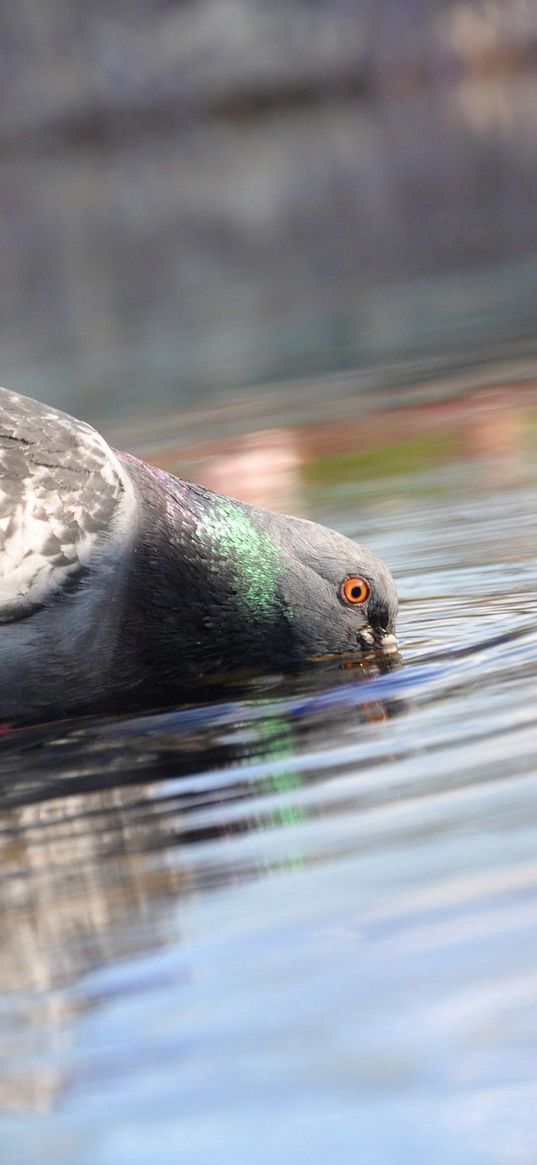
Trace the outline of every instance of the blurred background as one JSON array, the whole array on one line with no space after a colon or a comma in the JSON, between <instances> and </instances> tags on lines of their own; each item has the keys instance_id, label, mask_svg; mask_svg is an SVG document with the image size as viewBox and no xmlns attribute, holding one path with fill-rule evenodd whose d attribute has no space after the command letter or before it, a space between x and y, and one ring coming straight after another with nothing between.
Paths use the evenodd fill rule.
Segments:
<instances>
[{"instance_id":1,"label":"blurred background","mask_svg":"<svg viewBox=\"0 0 537 1165\"><path fill-rule=\"evenodd\" d=\"M102 0L78 6L64 0L27 0L0 13L1 282L0 297L3 384L53 402L102 425L152 412L154 437L180 408L184 426L193 423L192 411L208 404L237 408L236 424L244 427L248 398L262 429L276 411L332 408L336 398L361 396L369 408L435 377L438 396L451 375L486 361L534 357L537 314L537 3L532 0L225 0Z\"/></svg>"}]
</instances>

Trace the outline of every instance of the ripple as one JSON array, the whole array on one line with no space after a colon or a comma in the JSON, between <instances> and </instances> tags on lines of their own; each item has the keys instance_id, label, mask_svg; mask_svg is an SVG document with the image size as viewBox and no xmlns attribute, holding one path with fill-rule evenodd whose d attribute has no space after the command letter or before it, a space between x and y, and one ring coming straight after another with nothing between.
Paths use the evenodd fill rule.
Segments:
<instances>
[{"instance_id":1,"label":"ripple","mask_svg":"<svg viewBox=\"0 0 537 1165\"><path fill-rule=\"evenodd\" d=\"M446 473L448 499L414 500L403 533L399 514L386 514L377 546L395 566L401 589L400 656L350 667L332 659L293 677L271 676L208 702L134 717L87 719L8 732L0 738L0 906L2 916L0 1105L10 1117L10 1144L27 1146L36 1111L51 1137L84 1137L99 1164L114 1159L132 1165L147 1159L151 1128L177 1146L177 1111L195 1163L208 1151L207 1112L222 1134L221 1161L233 1160L240 1129L265 1128L275 1112L289 1131L286 1153L301 1159L296 1119L318 1124L324 1161L337 1143L329 1130L344 1128L347 1144L378 1143L378 1129L390 1127L385 1160L393 1160L393 1136L408 1147L407 1160L430 1160L441 1129L452 1161L473 1165L523 1163L523 1142L532 1127L536 994L537 633L534 626L537 567L532 542L536 495L524 485L492 509L453 487ZM500 1112L522 1132L518 1140L505 1136L496 1155L490 1132ZM76 1165L95 1165L88 1152L75 1150ZM122 1130L119 1149L109 1130ZM374 506L367 521L378 530Z\"/></svg>"}]
</instances>

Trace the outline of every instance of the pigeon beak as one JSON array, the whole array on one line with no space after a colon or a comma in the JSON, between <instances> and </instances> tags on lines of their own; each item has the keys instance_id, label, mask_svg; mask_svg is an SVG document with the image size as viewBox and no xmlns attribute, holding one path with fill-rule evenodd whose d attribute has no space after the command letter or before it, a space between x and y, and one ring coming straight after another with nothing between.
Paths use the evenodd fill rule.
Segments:
<instances>
[{"instance_id":1,"label":"pigeon beak","mask_svg":"<svg viewBox=\"0 0 537 1165\"><path fill-rule=\"evenodd\" d=\"M393 652L397 651L397 639L394 634L385 632L376 637L376 643L384 652Z\"/></svg>"},{"instance_id":2,"label":"pigeon beak","mask_svg":"<svg viewBox=\"0 0 537 1165\"><path fill-rule=\"evenodd\" d=\"M371 627L366 627L359 632L357 637L359 646L365 649L371 649L377 647L381 648L383 651L392 652L397 650L397 640L394 634L386 632L381 629L378 631L373 631Z\"/></svg>"}]
</instances>

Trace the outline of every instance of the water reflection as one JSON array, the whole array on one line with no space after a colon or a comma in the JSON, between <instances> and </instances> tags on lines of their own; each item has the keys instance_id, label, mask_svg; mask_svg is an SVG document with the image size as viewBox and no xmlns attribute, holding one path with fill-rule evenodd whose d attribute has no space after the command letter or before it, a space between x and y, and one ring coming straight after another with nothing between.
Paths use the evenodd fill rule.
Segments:
<instances>
[{"instance_id":1,"label":"water reflection","mask_svg":"<svg viewBox=\"0 0 537 1165\"><path fill-rule=\"evenodd\" d=\"M169 905L212 886L238 883L266 871L266 861L255 858L226 867L184 862L185 847L264 829L293 828L320 810L313 802L296 803L300 788L326 778L326 762L315 776L297 757L337 739L344 726L380 721L400 710L402 701L396 691L360 684L383 669L382 661L354 666L352 674L332 665L316 668L292 695L292 682L275 677L268 702L261 689L251 702L171 712L130 721L86 723L16 731L3 739L1 754L2 808L0 815L0 909L3 933L0 990L5 999L2 1050L5 1067L0 1073L0 1105L6 1109L42 1108L54 1102L63 1086L60 1069L52 1066L49 1054L64 1053L65 1030L86 1003L68 989L94 968L123 961L178 940L177 928L170 928ZM304 862L299 843L294 839L288 852L277 860L277 868ZM35 1053L43 1038L52 1044L44 1064ZM395 666L393 656L383 666L388 676Z\"/></svg>"},{"instance_id":2,"label":"water reflection","mask_svg":"<svg viewBox=\"0 0 537 1165\"><path fill-rule=\"evenodd\" d=\"M130 450L167 470L253 504L309 516L325 511L339 485L336 514L355 504L357 517L355 538L365 540L359 524L370 512L372 489L384 506L411 509L408 491L447 496L466 488L472 466L474 477L473 487L494 489L497 498L501 486L515 486L525 480L533 483L537 426L537 387L533 375L525 376L523 367L517 379L479 388L479 375L472 375L473 394L462 395L460 382L447 380L438 396L426 385L429 398L416 404L364 413L350 394L354 382L345 383L346 393L333 393L328 416L322 401L311 403L309 421L298 424L288 415L307 407L296 387L277 402L283 418L288 417L286 429L274 429L271 414L255 396L240 397L213 419L223 432L209 441L197 440L197 413L171 413L153 418L153 437L147 438L145 418L133 418L123 438ZM440 470L460 464L460 481L452 473L447 489ZM111 428L106 432L112 445L122 446L121 431ZM435 481L424 473L435 469ZM248 422L249 409L254 409L254 417ZM246 430L238 438L233 429Z\"/></svg>"},{"instance_id":3,"label":"water reflection","mask_svg":"<svg viewBox=\"0 0 537 1165\"><path fill-rule=\"evenodd\" d=\"M249 433L234 443L234 449L208 459L204 474L204 483L217 492L246 499L253 505L281 512L285 510L299 517L305 513L306 507L301 472L304 456L299 434L289 428Z\"/></svg>"},{"instance_id":4,"label":"water reflection","mask_svg":"<svg viewBox=\"0 0 537 1165\"><path fill-rule=\"evenodd\" d=\"M426 1161L438 1156L439 1128L446 1146L441 1165L512 1165L532 1142L534 1053L535 972L537 665L535 533L537 482L533 452L537 431L534 386L515 396L503 388L386 416L383 439L377 420L292 428L288 448L300 450L299 489L309 511L374 547L394 567L401 595L401 656L367 659L350 667L328 660L293 678L276 675L216 694L211 701L143 716L68 722L5 733L0 739L0 912L3 940L0 968L0 1100L11 1159L64 1165L58 1145L65 1143L68 1165L138 1165L182 1160L238 1165L251 1159L252 1130L261 1128L260 1165L274 1161L274 1113L286 1135L280 1159L327 1161L333 1153L336 1127L345 1162L363 1145L369 1159ZM233 467L237 445L224 439L189 454L209 470ZM372 447L384 471L375 477L368 457ZM172 439L163 456L182 457ZM240 488L257 488L245 473Z\"/></svg>"},{"instance_id":5,"label":"water reflection","mask_svg":"<svg viewBox=\"0 0 537 1165\"><path fill-rule=\"evenodd\" d=\"M49 1107L62 1089L62 1075L54 1061L70 1044L66 1029L85 1004L69 996L65 989L88 970L143 952L147 942L145 920L153 905L181 889L181 872L162 863L153 871L144 860L143 851L151 835L151 805L142 822L129 814L129 799L118 789L99 793L61 797L1 812L0 823L2 946L0 989L5 999L1 1024L3 1069L0 1075L0 1104L4 1109ZM166 928L157 911L151 918L151 947L167 942Z\"/></svg>"}]
</instances>

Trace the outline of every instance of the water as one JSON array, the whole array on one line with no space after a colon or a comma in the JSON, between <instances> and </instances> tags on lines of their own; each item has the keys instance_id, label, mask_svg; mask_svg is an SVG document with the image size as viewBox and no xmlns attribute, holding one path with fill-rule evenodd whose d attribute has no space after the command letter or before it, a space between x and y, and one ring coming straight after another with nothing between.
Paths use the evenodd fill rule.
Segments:
<instances>
[{"instance_id":1,"label":"water","mask_svg":"<svg viewBox=\"0 0 537 1165\"><path fill-rule=\"evenodd\" d=\"M140 717L49 725L0 737L0 903L2 931L0 974L0 1138L4 1161L35 1165L240 1165L282 1162L497 1165L534 1163L537 1041L535 768L537 663L535 542L537 393L526 384L365 418L355 401L342 422L305 429L284 420L270 434L242 434L191 449L191 465L205 480L272 504L310 514L371 545L391 566L401 592L400 660L344 669L325 663L292 680L274 675L204 704ZM160 448L163 464L186 456Z\"/></svg>"}]
</instances>

